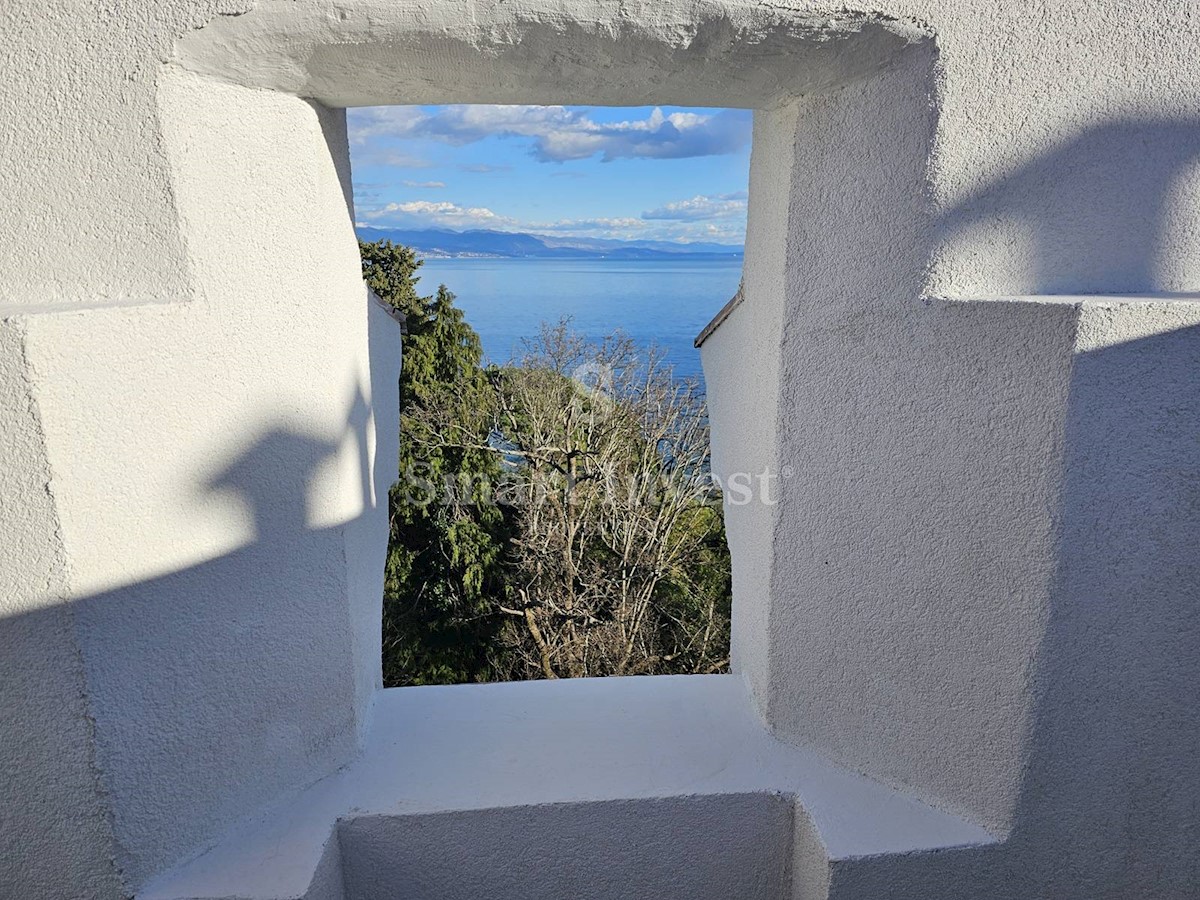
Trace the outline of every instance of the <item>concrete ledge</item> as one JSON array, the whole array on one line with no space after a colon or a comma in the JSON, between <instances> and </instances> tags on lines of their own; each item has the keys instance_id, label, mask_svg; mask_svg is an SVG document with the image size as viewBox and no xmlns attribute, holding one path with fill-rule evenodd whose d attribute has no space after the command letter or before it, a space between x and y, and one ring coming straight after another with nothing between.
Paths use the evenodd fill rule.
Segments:
<instances>
[{"instance_id":1,"label":"concrete ledge","mask_svg":"<svg viewBox=\"0 0 1200 900\"><path fill-rule=\"evenodd\" d=\"M926 298L932 302L951 303L999 303L1086 306L1101 307L1184 304L1200 304L1200 292L1160 292L1136 294L1054 294L932 297Z\"/></svg>"},{"instance_id":2,"label":"concrete ledge","mask_svg":"<svg viewBox=\"0 0 1200 900\"><path fill-rule=\"evenodd\" d=\"M466 16L452 4L398 4L389 0L368 0L340 6L335 17L324 4L270 0L239 16L219 16L178 41L172 64L218 80L291 93L337 107L406 103L559 103L721 105L761 108L871 75L883 69L910 44L929 39L925 29L897 17L851 11L791 10L780 4L729 2L725 0L661 0L638 11L608 0L552 0L536 10L522 4L482 4Z\"/></svg>"},{"instance_id":3,"label":"concrete ledge","mask_svg":"<svg viewBox=\"0 0 1200 900\"><path fill-rule=\"evenodd\" d=\"M797 801L796 820L812 828L818 840L796 840L826 859L795 861L797 869L822 871L833 861L994 843L987 831L835 765L813 752L785 745L768 735L752 712L742 681L735 676L680 676L395 689L377 695L373 725L362 756L347 768L234 829L220 844L149 884L138 896L144 900L337 898L340 880L329 873L339 852L342 871L354 869L346 858L372 817L376 828L404 833L413 823L381 824L384 820L453 812L527 808L550 804L593 805L581 820L629 817L630 806L608 801L777 795ZM465 842L494 812L482 814L461 829ZM716 832L712 852L720 855L726 835ZM330 840L337 821L348 831ZM581 864L575 855L564 859L567 868ZM471 843L452 849L470 855Z\"/></svg>"},{"instance_id":4,"label":"concrete ledge","mask_svg":"<svg viewBox=\"0 0 1200 900\"><path fill-rule=\"evenodd\" d=\"M344 879L344 896L356 900L434 900L473 900L510 897L525 900L637 900L660 897L778 900L789 890L792 849L792 803L780 794L759 793L639 800L600 801L402 816L368 816L341 822L338 832Z\"/></svg>"}]
</instances>

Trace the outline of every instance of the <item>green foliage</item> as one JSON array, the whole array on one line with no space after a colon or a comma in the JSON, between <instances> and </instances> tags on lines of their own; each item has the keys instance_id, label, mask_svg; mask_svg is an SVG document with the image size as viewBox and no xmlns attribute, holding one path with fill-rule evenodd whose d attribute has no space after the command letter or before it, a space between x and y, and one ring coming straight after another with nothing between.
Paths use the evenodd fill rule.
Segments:
<instances>
[{"instance_id":1,"label":"green foliage","mask_svg":"<svg viewBox=\"0 0 1200 900\"><path fill-rule=\"evenodd\" d=\"M510 458L521 462L513 474L519 487L511 568L517 602L502 638L509 651L505 674L512 678L567 677L719 671L728 665L729 565L720 512L720 497L709 477L710 446L703 394L697 381L677 378L654 348L643 349L618 331L592 342L564 322L543 325L539 335L528 340L521 360L494 373L498 422Z\"/></svg>"},{"instance_id":2,"label":"green foliage","mask_svg":"<svg viewBox=\"0 0 1200 900\"><path fill-rule=\"evenodd\" d=\"M359 242L364 281L382 300L402 312L411 319L422 312L422 300L416 291L417 271L422 263L411 248L394 244L389 240L375 242Z\"/></svg>"},{"instance_id":3,"label":"green foliage","mask_svg":"<svg viewBox=\"0 0 1200 900\"><path fill-rule=\"evenodd\" d=\"M381 298L405 312L408 323L400 385L402 421L399 467L401 477L390 493L391 532L385 574L383 629L383 672L385 686L486 680L497 655L495 635L500 623L493 604L507 593L503 564L509 529L501 509L489 502L487 491L500 473L496 455L488 448L490 387L482 369L480 340L454 305L454 295L441 286L433 297L419 297L415 284L420 263L411 250L385 242L360 244L366 281ZM457 441L447 444L437 432L444 426L453 430Z\"/></svg>"},{"instance_id":4,"label":"green foliage","mask_svg":"<svg viewBox=\"0 0 1200 900\"><path fill-rule=\"evenodd\" d=\"M664 655L656 669L658 674L704 674L727 670L730 641L732 576L729 551L718 498L718 503L695 504L687 510L676 527L687 532L686 536L671 538L697 547L695 551L672 568L656 590L656 600L660 612L664 643L679 649L673 654Z\"/></svg>"},{"instance_id":5,"label":"green foliage","mask_svg":"<svg viewBox=\"0 0 1200 900\"><path fill-rule=\"evenodd\" d=\"M401 383L400 479L390 492L390 533L383 607L383 677L386 686L604 674L715 672L727 666L730 610L730 564L717 491L696 489L707 477L708 437L702 395L637 363L633 343L619 334L593 345L562 324L546 327L519 364L484 370L480 340L444 285L429 297L417 293L419 261L411 249L386 242L360 243L364 278L379 297L407 315ZM599 364L607 380L598 392L582 389L571 373ZM630 486L666 485L643 503Z\"/></svg>"}]
</instances>

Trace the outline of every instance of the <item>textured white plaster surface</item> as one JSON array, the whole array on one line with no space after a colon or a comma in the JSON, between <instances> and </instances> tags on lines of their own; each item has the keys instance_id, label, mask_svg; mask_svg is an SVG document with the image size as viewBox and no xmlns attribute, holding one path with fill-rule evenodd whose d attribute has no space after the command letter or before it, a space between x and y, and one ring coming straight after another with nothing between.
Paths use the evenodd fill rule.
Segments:
<instances>
[{"instance_id":1,"label":"textured white plaster surface","mask_svg":"<svg viewBox=\"0 0 1200 900\"><path fill-rule=\"evenodd\" d=\"M65 557L49 482L41 420L32 392L25 349L25 329L18 323L3 320L0 324L0 549L0 726L0 894L15 897L117 897L119 889L108 812L93 764L92 729L87 712L82 667L74 639L73 612L63 601L67 594Z\"/></svg>"},{"instance_id":2,"label":"textured white plaster surface","mask_svg":"<svg viewBox=\"0 0 1200 900\"><path fill-rule=\"evenodd\" d=\"M748 212L746 252L741 290L753 307L748 314L737 308L708 339L702 356L706 369L706 397L712 421L712 467L727 486L733 476L740 475L743 490L750 475L775 474L774 491L778 491L781 466L777 454L778 407L783 304L788 244L775 236L787 233L790 206L787 192L779 188L792 182L798 108L794 105L756 115L749 188L755 199ZM764 598L770 595L772 544L762 536L772 534L777 509L765 502L726 504L725 513L735 596ZM738 603L731 643L732 665L750 684L757 706L765 708L769 691L766 632L769 605L764 602ZM749 485L756 494L762 482L750 481ZM719 377L712 366L724 364Z\"/></svg>"},{"instance_id":3,"label":"textured white plaster surface","mask_svg":"<svg viewBox=\"0 0 1200 900\"><path fill-rule=\"evenodd\" d=\"M711 798L711 809L728 812L739 796L774 793L797 801L819 836L809 847L803 863L820 873L834 860L992 843L984 830L832 764L813 751L792 747L769 736L754 714L737 676L675 676L395 689L383 691L377 698L373 729L361 758L350 767L233 831L215 848L152 884L140 896L146 899L302 897L326 848L333 823L473 810L519 809L542 804L568 804L603 830L623 821L631 808L610 801L689 797ZM703 850L736 868L737 857L724 857L732 828L759 828L731 823L690 836L693 855ZM649 865L633 843L612 846L605 862L619 880L623 866ZM517 847L528 830L523 815L501 816L500 828ZM342 863L365 884L367 865L354 862L354 839L341 843ZM525 878L533 864L515 857L511 863ZM473 846L465 842L443 852L470 856ZM398 864L412 861L397 841L392 847ZM477 826L469 815L457 818L465 835ZM784 819L765 817L791 832L791 815ZM486 845L498 838L489 826ZM356 836L372 826L354 826ZM730 896L722 888L710 896Z\"/></svg>"},{"instance_id":4,"label":"textured white plaster surface","mask_svg":"<svg viewBox=\"0 0 1200 900\"><path fill-rule=\"evenodd\" d=\"M95 761L111 800L120 869L133 885L280 791L317 779L353 754L379 667L366 624L378 616L385 528L371 509L395 475L382 471L379 490L370 492L374 480L366 301L340 177L326 145L326 132L339 118L298 99L234 88L197 90L193 78L164 79L160 86L168 146L175 148L175 192L196 273L207 292L184 303L36 315L26 320L28 354L53 470L62 540L71 561L71 604L95 733ZM394 380L381 405L393 432L399 336L394 343L373 361ZM257 129L273 122L287 138L293 165L280 170ZM266 199L289 198L290 215L259 220ZM229 113L233 99L245 101L241 115Z\"/></svg>"},{"instance_id":5,"label":"textured white plaster surface","mask_svg":"<svg viewBox=\"0 0 1200 900\"><path fill-rule=\"evenodd\" d=\"M337 828L346 866L346 896L368 900L387 900L400 893L414 900L462 900L501 895L543 900L640 900L647 897L736 897L748 900L772 900L787 896L791 845L791 806L785 798L766 793L546 805L416 816L354 818Z\"/></svg>"},{"instance_id":6,"label":"textured white plaster surface","mask_svg":"<svg viewBox=\"0 0 1200 900\"><path fill-rule=\"evenodd\" d=\"M370 697L379 686L379 612L388 486L395 477L399 336L394 323L366 301L347 205L348 166L342 116L296 98L232 87L198 86L195 77L179 74L158 80L158 102L180 230L189 247L188 269L205 288L171 303L106 306L11 317L5 327L23 343L19 371L7 382L36 398L40 426L13 430L43 442L42 458L27 454L5 470L31 479L30 501L14 490L4 507L25 517L3 550L19 568L4 570L25 592L4 597L17 613L46 612L5 622L5 661L17 665L25 652L44 654L45 693L66 692L69 702L45 702L43 727L77 735L40 763L34 732L21 732L28 710L14 710L15 754L13 790L34 804L36 778L63 790L63 809L41 812L49 829L57 816L84 823L44 858L65 857L59 873L88 885L116 867L127 889L206 842L257 806L324 775L352 757L364 732ZM6 842L13 871L28 869L22 843ZM65 791L73 766L92 779L90 790ZM38 567L58 543L62 561L38 575ZM31 518L50 496L54 515L43 525ZM286 138L290 165L279 167L275 139ZM35 624L50 631L44 640L22 634ZM94 889L81 886L57 896L88 896Z\"/></svg>"},{"instance_id":7,"label":"textured white plaster surface","mask_svg":"<svg viewBox=\"0 0 1200 900\"><path fill-rule=\"evenodd\" d=\"M271 828L295 822L314 897L337 898L346 886L329 824L356 790L376 809L412 796L428 811L685 795L791 789L747 774L744 760L707 783L689 758L641 768L634 747L594 782L562 776L503 789L467 775L450 784L427 773L447 752L421 694L380 697L380 729L368 728L378 676L378 602L386 485L393 475L397 352L381 315L369 322L354 250L342 105L448 101L729 104L757 108L744 301L705 346L718 470L790 469L779 507L729 509L735 580L734 664L753 696L715 702L700 743L765 722L789 771L830 771L828 793L798 775L794 870L813 897L1184 897L1198 884L1195 633L1196 307L1175 296L1200 289L1200 16L1177 3L884 0L868 4L651 0L168 0L134 9L18 0L0 6L0 190L1 604L0 879L21 897L117 897L201 850L232 825L404 731L413 770L369 754L313 790L333 796L311 827L285 813ZM1007 838L983 850L915 854L927 809L916 797ZM544 739L592 720L566 700L545 706ZM851 801L864 783L874 802L904 815L866 815ZM618 706L630 686L581 687ZM524 699L531 686L461 694ZM1051 303L1050 295L1147 294ZM913 796L852 777L827 758ZM811 863L821 840L835 861Z\"/></svg>"}]
</instances>

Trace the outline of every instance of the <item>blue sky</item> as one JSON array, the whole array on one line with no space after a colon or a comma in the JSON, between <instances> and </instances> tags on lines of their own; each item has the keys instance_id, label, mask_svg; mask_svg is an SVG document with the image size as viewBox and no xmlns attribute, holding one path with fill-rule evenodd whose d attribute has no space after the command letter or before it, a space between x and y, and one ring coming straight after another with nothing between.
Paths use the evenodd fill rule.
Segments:
<instances>
[{"instance_id":1,"label":"blue sky","mask_svg":"<svg viewBox=\"0 0 1200 900\"><path fill-rule=\"evenodd\" d=\"M348 111L357 224L386 228L489 229L575 237L743 243L752 116L749 111L668 107L458 106L367 107Z\"/></svg>"}]
</instances>

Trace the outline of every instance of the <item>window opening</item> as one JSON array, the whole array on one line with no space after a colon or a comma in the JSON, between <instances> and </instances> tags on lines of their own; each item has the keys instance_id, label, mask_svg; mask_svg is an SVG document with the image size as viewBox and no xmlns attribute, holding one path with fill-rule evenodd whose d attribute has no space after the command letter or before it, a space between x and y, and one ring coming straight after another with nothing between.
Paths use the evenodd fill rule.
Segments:
<instances>
[{"instance_id":1,"label":"window opening","mask_svg":"<svg viewBox=\"0 0 1200 900\"><path fill-rule=\"evenodd\" d=\"M696 336L739 288L746 219L751 113L726 109L447 106L367 108L349 111L357 230L368 284L407 319L401 387L401 473L392 493L383 629L385 686L607 675L713 673L729 668L730 572L719 487L708 468L708 423Z\"/></svg>"}]
</instances>

